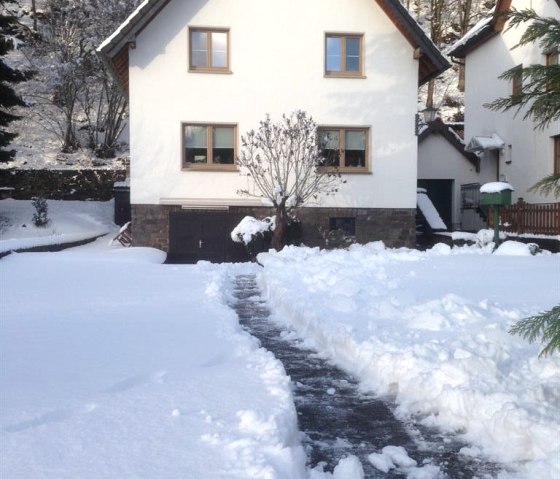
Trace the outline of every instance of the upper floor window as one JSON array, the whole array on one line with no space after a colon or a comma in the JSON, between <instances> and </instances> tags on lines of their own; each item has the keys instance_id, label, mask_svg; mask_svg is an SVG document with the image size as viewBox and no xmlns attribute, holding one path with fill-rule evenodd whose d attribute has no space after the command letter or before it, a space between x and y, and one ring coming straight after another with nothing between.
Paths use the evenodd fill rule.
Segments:
<instances>
[{"instance_id":1,"label":"upper floor window","mask_svg":"<svg viewBox=\"0 0 560 479\"><path fill-rule=\"evenodd\" d=\"M553 172L554 175L560 175L560 135L553 137Z\"/></svg>"},{"instance_id":2,"label":"upper floor window","mask_svg":"<svg viewBox=\"0 0 560 479\"><path fill-rule=\"evenodd\" d=\"M339 77L359 77L363 76L363 35L359 34L349 34L327 33L325 37L325 75Z\"/></svg>"},{"instance_id":3,"label":"upper floor window","mask_svg":"<svg viewBox=\"0 0 560 479\"><path fill-rule=\"evenodd\" d=\"M336 168L343 172L364 172L368 171L369 146L369 128L342 127L322 127L318 129L319 144L324 160L323 166L328 167Z\"/></svg>"},{"instance_id":4,"label":"upper floor window","mask_svg":"<svg viewBox=\"0 0 560 479\"><path fill-rule=\"evenodd\" d=\"M230 56L229 47L229 30L225 29L195 28L189 28L189 71L223 73L229 73L230 69L229 60Z\"/></svg>"},{"instance_id":5,"label":"upper floor window","mask_svg":"<svg viewBox=\"0 0 560 479\"><path fill-rule=\"evenodd\" d=\"M523 67L524 66L520 65L516 67L512 77L512 95L514 103L520 103L522 94L523 76Z\"/></svg>"},{"instance_id":6,"label":"upper floor window","mask_svg":"<svg viewBox=\"0 0 560 479\"><path fill-rule=\"evenodd\" d=\"M210 124L183 124L183 167L188 168L198 168L202 169L210 167L222 169L235 169L237 127L234 125Z\"/></svg>"},{"instance_id":7,"label":"upper floor window","mask_svg":"<svg viewBox=\"0 0 560 479\"><path fill-rule=\"evenodd\" d=\"M545 56L545 65L548 67L559 65L559 61L560 53L557 51L550 51L552 52L548 52ZM552 90L553 88L554 80L551 75L551 77L547 79L546 86L546 90L547 92Z\"/></svg>"}]
</instances>

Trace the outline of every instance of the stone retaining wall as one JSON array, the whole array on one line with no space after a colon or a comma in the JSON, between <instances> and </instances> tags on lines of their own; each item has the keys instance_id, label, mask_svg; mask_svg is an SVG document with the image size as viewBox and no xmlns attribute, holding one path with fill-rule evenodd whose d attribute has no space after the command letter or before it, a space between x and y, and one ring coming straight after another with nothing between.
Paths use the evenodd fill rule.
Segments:
<instances>
[{"instance_id":1,"label":"stone retaining wall","mask_svg":"<svg viewBox=\"0 0 560 479\"><path fill-rule=\"evenodd\" d=\"M107 201L113 198L113 185L115 181L123 181L126 177L126 170L97 169L63 170L46 170L16 169L0 169L0 187L14 188L12 192L12 198L26 200L39 196L53 200L86 200Z\"/></svg>"},{"instance_id":2,"label":"stone retaining wall","mask_svg":"<svg viewBox=\"0 0 560 479\"><path fill-rule=\"evenodd\" d=\"M302 223L302 240L304 244L309 246L330 247L325 238L325 232L329 232L329 220L334 217L347 218L355 218L355 242L364 244L373 241L381 240L389 247L415 247L415 209L402 209L330 208L302 208L297 210L296 215ZM169 213L173 211L181 211L181 206L143 205L132 204L132 225L133 245L138 246L148 246L157 248L169 252ZM260 207L229 207L229 213L238 217L242 217L247 215L262 218L273 214L272 209Z\"/></svg>"}]
</instances>

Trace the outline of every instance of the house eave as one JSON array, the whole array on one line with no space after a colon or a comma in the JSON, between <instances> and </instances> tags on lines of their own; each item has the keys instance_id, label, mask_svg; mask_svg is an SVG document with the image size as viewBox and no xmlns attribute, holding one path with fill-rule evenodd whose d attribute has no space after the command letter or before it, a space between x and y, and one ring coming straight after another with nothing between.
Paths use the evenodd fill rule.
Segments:
<instances>
[{"instance_id":1,"label":"house eave","mask_svg":"<svg viewBox=\"0 0 560 479\"><path fill-rule=\"evenodd\" d=\"M411 16L404 6L397 0L376 0L378 4L407 40L415 49L419 49L419 75L418 82L419 86L438 76L452 66L422 28Z\"/></svg>"},{"instance_id":2,"label":"house eave","mask_svg":"<svg viewBox=\"0 0 560 479\"><path fill-rule=\"evenodd\" d=\"M507 21L506 14L510 9L512 0L497 0L492 16L486 25L473 35L469 31L464 38L470 35L468 39L464 41L460 40L446 53L451 57L464 59L468 54L482 45L495 36L502 32Z\"/></svg>"}]
</instances>

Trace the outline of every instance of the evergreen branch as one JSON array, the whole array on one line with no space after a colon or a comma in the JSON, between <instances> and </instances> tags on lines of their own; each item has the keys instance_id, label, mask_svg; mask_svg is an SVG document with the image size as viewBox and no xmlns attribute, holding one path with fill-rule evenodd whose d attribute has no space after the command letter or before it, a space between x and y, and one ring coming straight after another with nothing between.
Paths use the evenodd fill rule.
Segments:
<instances>
[{"instance_id":1,"label":"evergreen branch","mask_svg":"<svg viewBox=\"0 0 560 479\"><path fill-rule=\"evenodd\" d=\"M560 198L560 173L549 175L543 178L533 185L528 191L542 194L546 196L552 193L556 198Z\"/></svg>"},{"instance_id":2,"label":"evergreen branch","mask_svg":"<svg viewBox=\"0 0 560 479\"><path fill-rule=\"evenodd\" d=\"M554 307L550 310L528 318L519 321L512 326L509 332L520 336L531 343L535 342L539 338L542 343L546 343L544 349L539 353L539 358L549 356L555 351L560 350L560 305Z\"/></svg>"}]
</instances>

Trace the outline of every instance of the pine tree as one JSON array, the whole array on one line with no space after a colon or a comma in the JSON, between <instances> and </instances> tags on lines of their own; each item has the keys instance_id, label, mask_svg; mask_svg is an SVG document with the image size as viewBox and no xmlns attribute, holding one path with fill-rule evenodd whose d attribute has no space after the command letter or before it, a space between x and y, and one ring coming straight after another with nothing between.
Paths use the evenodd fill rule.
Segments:
<instances>
[{"instance_id":1,"label":"pine tree","mask_svg":"<svg viewBox=\"0 0 560 479\"><path fill-rule=\"evenodd\" d=\"M522 320L516 323L510 330L510 334L517 334L532 343L540 337L542 342L546 344L543 350L540 352L539 357L545 357L560 349L560 304L550 310Z\"/></svg>"},{"instance_id":2,"label":"pine tree","mask_svg":"<svg viewBox=\"0 0 560 479\"><path fill-rule=\"evenodd\" d=\"M550 17L541 17L533 9L518 10L512 9L506 15L510 23L508 28L516 28L523 24L528 23L527 27L516 47L538 42L540 47L550 60L546 65L534 64L521 68L515 67L503 73L499 78L510 81L521 73L522 84L521 93L498 99L484 106L497 111L507 111L513 108L518 114L521 109L526 108L523 118L534 120L536 129L544 129L553 122L560 120L560 65L559 61L560 29L560 20ZM553 193L556 197L560 196L560 174L550 174L531 187L530 191L539 192L546 195Z\"/></svg>"},{"instance_id":3,"label":"pine tree","mask_svg":"<svg viewBox=\"0 0 560 479\"><path fill-rule=\"evenodd\" d=\"M15 91L11 85L21 82L28 78L28 74L17 70L9 66L4 59L9 52L14 49L18 40L19 33L17 18L8 12L6 6L7 3L15 3L14 0L1 0L0 4L2 7L0 10L0 162L7 162L13 159L15 155L15 150L6 150L6 148L18 134L10 132L6 129L8 124L19 118L9 110L16 106L24 106L25 104L21 98Z\"/></svg>"},{"instance_id":4,"label":"pine tree","mask_svg":"<svg viewBox=\"0 0 560 479\"><path fill-rule=\"evenodd\" d=\"M527 106L523 119L531 119L536 122L535 128L544 129L552 122L560 119L560 66L557 61L560 42L560 20L550 17L541 17L533 10L529 9L521 10L512 9L506 15L509 21L508 29L516 28L525 23L529 23L518 44L514 48L537 42L544 53L551 53L551 58L555 55L556 60L547 65L533 64L521 68L517 67L512 68L503 73L499 78L510 81L521 72L522 80L522 88L520 93L501 98L485 105L489 109L500 111L506 111L513 109L518 112Z\"/></svg>"}]
</instances>

